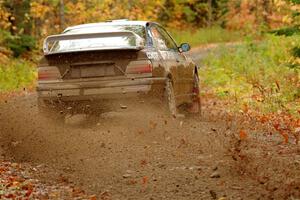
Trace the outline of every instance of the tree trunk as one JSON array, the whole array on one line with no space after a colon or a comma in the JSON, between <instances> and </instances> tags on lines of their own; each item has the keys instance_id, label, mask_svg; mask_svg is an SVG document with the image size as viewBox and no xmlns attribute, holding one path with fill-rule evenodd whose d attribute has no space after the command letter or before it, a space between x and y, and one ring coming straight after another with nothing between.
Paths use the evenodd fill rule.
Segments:
<instances>
[{"instance_id":1,"label":"tree trunk","mask_svg":"<svg viewBox=\"0 0 300 200\"><path fill-rule=\"evenodd\" d=\"M211 27L212 23L212 0L208 0L208 26Z\"/></svg>"},{"instance_id":2,"label":"tree trunk","mask_svg":"<svg viewBox=\"0 0 300 200\"><path fill-rule=\"evenodd\" d=\"M62 31L65 27L65 23L64 8L64 1L62 0L60 0L60 28Z\"/></svg>"},{"instance_id":3,"label":"tree trunk","mask_svg":"<svg viewBox=\"0 0 300 200\"><path fill-rule=\"evenodd\" d=\"M270 6L271 2L268 0L264 0L263 3L263 18L266 26L269 26L269 22L268 15L270 15Z\"/></svg>"}]
</instances>

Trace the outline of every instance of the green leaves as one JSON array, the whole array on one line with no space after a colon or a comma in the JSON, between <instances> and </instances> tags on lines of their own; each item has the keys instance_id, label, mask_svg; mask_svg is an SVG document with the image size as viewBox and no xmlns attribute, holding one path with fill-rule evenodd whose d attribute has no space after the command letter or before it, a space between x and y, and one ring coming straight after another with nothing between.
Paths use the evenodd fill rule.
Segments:
<instances>
[{"instance_id":1,"label":"green leaves","mask_svg":"<svg viewBox=\"0 0 300 200\"><path fill-rule=\"evenodd\" d=\"M292 3L299 4L300 4L300 0L288 0L291 1Z\"/></svg>"},{"instance_id":2,"label":"green leaves","mask_svg":"<svg viewBox=\"0 0 300 200\"><path fill-rule=\"evenodd\" d=\"M299 36L300 32L300 27L299 25L295 25L297 26L283 28L275 30L270 31L270 33L272 33L279 36L283 35L284 36L290 36L298 34Z\"/></svg>"},{"instance_id":3,"label":"green leaves","mask_svg":"<svg viewBox=\"0 0 300 200\"><path fill-rule=\"evenodd\" d=\"M13 52L15 57L19 57L19 56L27 51L29 51L33 50L36 46L36 39L29 35L23 34L24 35L9 37L6 42L7 43L7 47L11 49Z\"/></svg>"},{"instance_id":4,"label":"green leaves","mask_svg":"<svg viewBox=\"0 0 300 200\"><path fill-rule=\"evenodd\" d=\"M29 62L20 60L21 59L12 59L5 63L0 63L0 92L6 91L10 91L20 89L22 89L29 86L32 86L36 77L36 68L34 68L33 64Z\"/></svg>"},{"instance_id":5,"label":"green leaves","mask_svg":"<svg viewBox=\"0 0 300 200\"><path fill-rule=\"evenodd\" d=\"M299 57L300 59L300 47L298 46L293 48L292 48L291 52L292 50L292 55L295 57Z\"/></svg>"},{"instance_id":6,"label":"green leaves","mask_svg":"<svg viewBox=\"0 0 300 200\"><path fill-rule=\"evenodd\" d=\"M266 112L275 111L279 109L285 109L289 112L297 114L289 105L294 105L299 97L299 89L298 71L289 67L292 62L295 66L298 62L297 57L293 57L299 54L299 47L296 45L300 43L300 38L296 36L288 37L269 35L265 41L243 43L232 47L224 46L215 51L203 61L205 66L201 69L201 75L204 85L219 96L231 98L236 98L238 102L237 106L244 103L248 103L257 108ZM294 56L291 55L290 48L294 46Z\"/></svg>"}]
</instances>

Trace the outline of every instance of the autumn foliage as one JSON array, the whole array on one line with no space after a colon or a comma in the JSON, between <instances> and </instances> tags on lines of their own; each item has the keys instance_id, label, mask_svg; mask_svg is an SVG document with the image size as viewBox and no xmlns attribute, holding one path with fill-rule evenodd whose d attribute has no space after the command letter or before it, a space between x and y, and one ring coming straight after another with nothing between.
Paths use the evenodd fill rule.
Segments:
<instances>
[{"instance_id":1,"label":"autumn foliage","mask_svg":"<svg viewBox=\"0 0 300 200\"><path fill-rule=\"evenodd\" d=\"M129 0L119 1L105 0L101 1L67 0L53 0L49 1L41 0L4 0L0 2L0 35L4 32L16 37L12 40L17 40L16 47L13 52L17 51L16 57L25 52L24 50L16 49L21 41L27 50L31 50L37 45L41 44L42 39L48 35L61 32L67 26L85 23L90 23L116 19L126 18L132 20L148 20L160 22L164 25L173 29L179 29L183 27L196 28L218 25L231 30L240 30L247 34L251 33L256 34L265 31L284 26L288 26L295 23L295 18L290 14L299 11L299 6L292 1L282 0L265 1L263 0L208 0L185 1L169 0ZM7 42L0 41L0 46L7 47ZM38 43L33 43L30 38ZM8 36L1 36L6 39Z\"/></svg>"}]
</instances>

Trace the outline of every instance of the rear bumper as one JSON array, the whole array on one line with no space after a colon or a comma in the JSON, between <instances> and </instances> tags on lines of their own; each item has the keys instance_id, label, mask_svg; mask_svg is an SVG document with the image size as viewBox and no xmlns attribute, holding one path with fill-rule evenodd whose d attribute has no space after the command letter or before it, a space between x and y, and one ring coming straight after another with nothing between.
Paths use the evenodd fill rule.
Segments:
<instances>
[{"instance_id":1,"label":"rear bumper","mask_svg":"<svg viewBox=\"0 0 300 200\"><path fill-rule=\"evenodd\" d=\"M53 100L57 99L66 100L84 100L103 99L107 99L127 97L136 96L142 94L147 94L151 92L155 88L155 85L161 85L163 86L166 80L165 78L138 78L136 79L132 78L128 79L101 80L93 79L95 80L73 80L50 82L39 82L37 88L38 97L44 99Z\"/></svg>"}]
</instances>

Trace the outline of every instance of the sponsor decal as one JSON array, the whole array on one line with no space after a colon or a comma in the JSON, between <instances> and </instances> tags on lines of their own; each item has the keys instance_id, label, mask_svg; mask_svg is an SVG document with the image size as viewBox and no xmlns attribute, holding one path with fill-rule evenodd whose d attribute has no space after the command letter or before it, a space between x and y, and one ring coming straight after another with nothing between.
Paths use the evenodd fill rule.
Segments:
<instances>
[{"instance_id":1,"label":"sponsor decal","mask_svg":"<svg viewBox=\"0 0 300 200\"><path fill-rule=\"evenodd\" d=\"M148 58L154 60L159 60L159 56L157 52L148 52L146 53Z\"/></svg>"}]
</instances>

